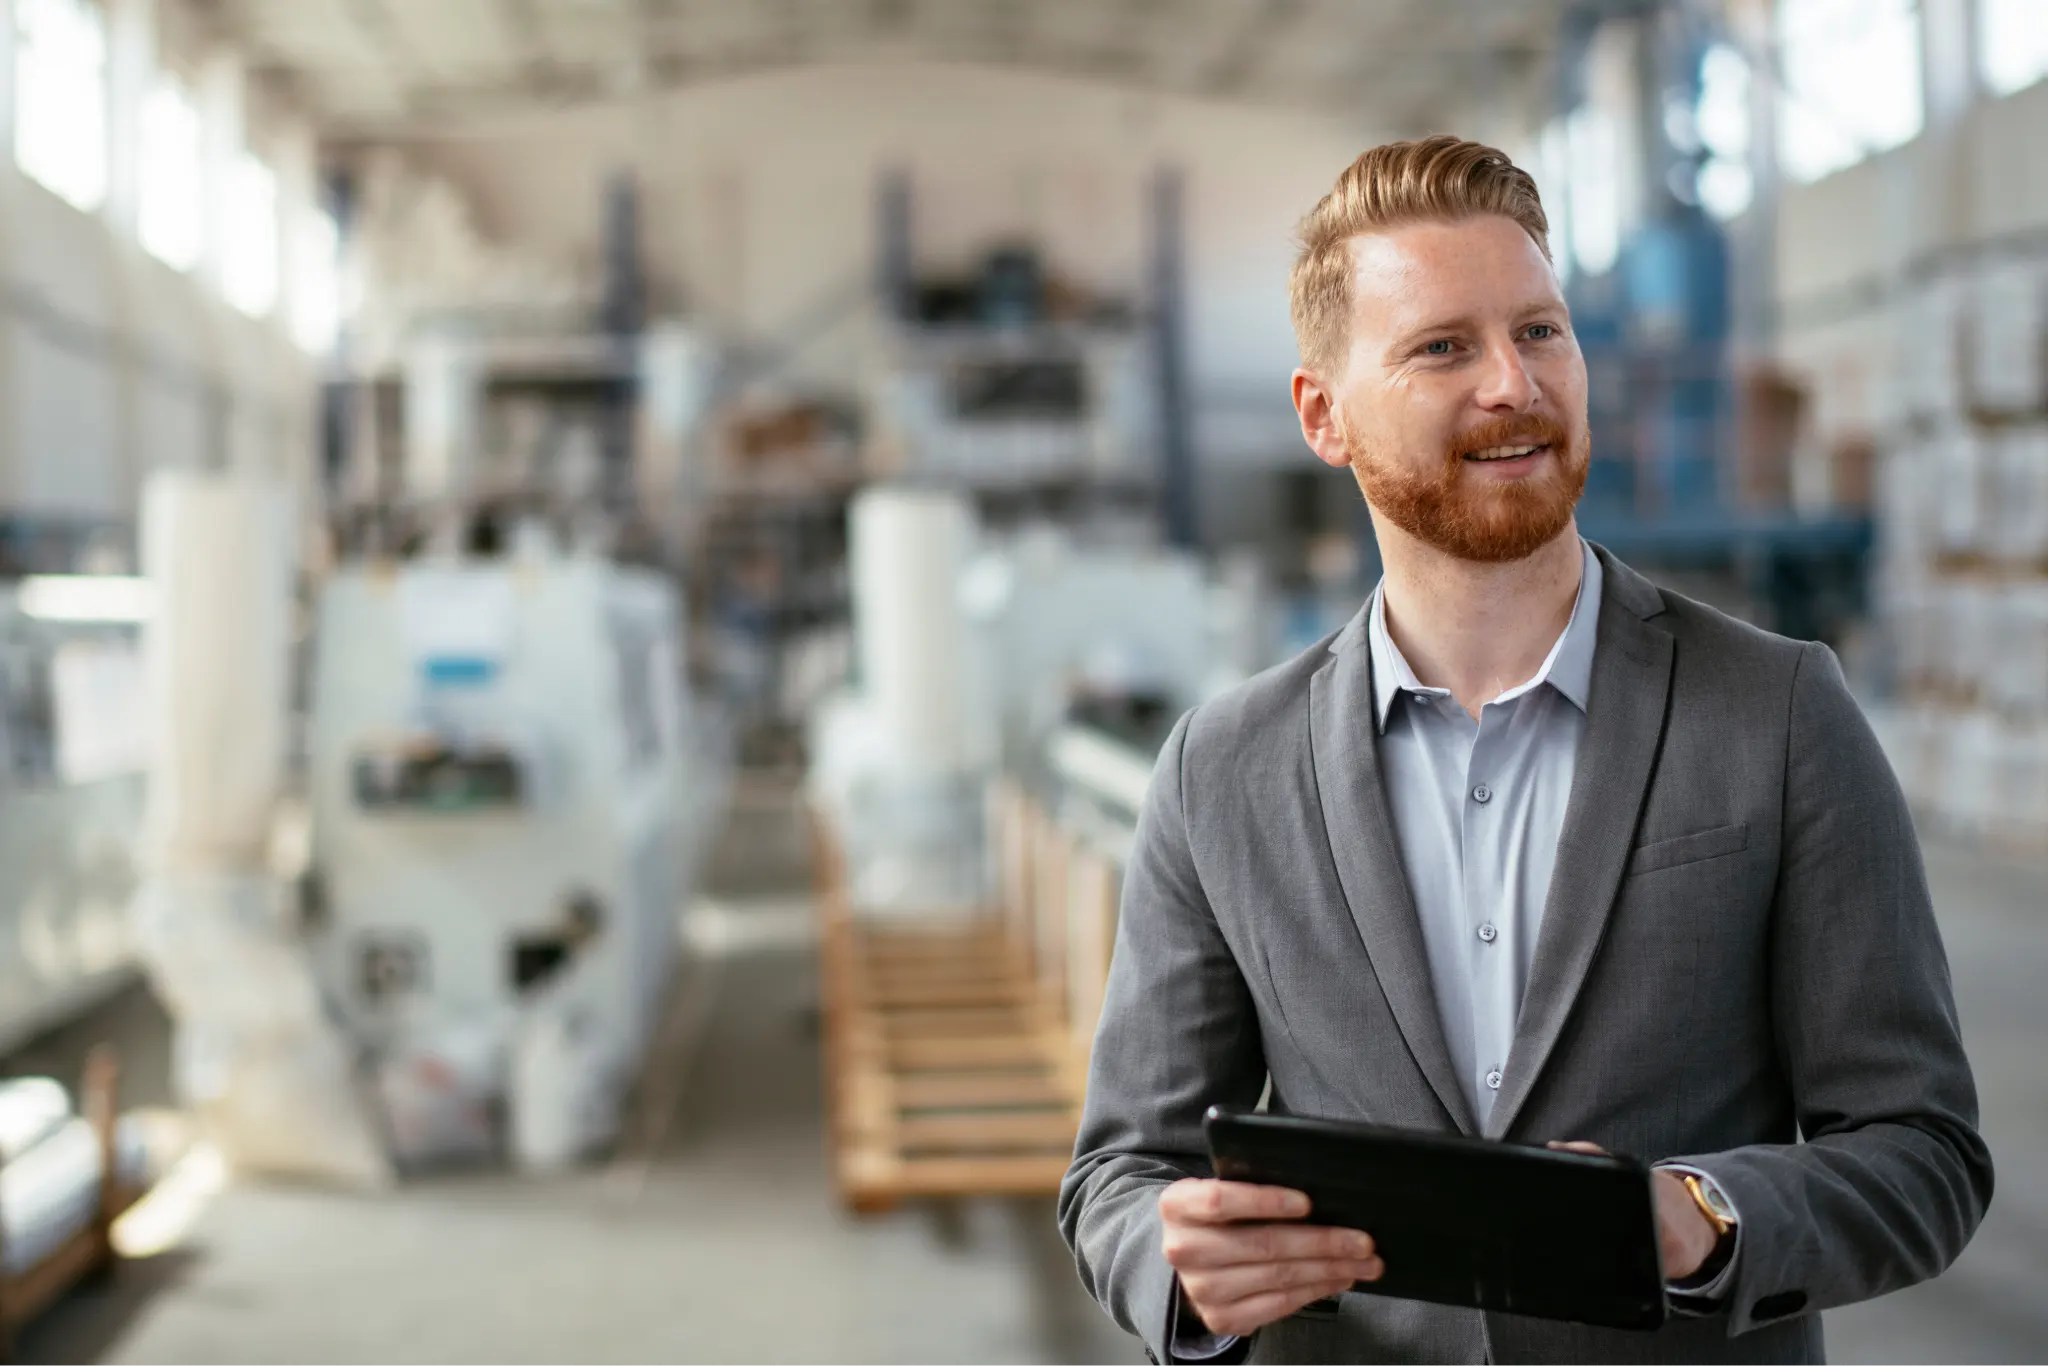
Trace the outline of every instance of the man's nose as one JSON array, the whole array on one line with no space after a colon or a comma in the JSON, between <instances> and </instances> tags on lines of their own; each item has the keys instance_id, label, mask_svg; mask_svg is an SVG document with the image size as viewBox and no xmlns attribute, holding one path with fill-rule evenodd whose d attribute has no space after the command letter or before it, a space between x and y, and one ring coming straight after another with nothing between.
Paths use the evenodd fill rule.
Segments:
<instances>
[{"instance_id":1,"label":"man's nose","mask_svg":"<svg viewBox=\"0 0 2048 1366\"><path fill-rule=\"evenodd\" d=\"M1475 396L1480 406L1493 411L1521 412L1531 408L1538 395L1538 387L1528 371L1518 349L1507 341L1489 347L1482 367L1479 390Z\"/></svg>"}]
</instances>

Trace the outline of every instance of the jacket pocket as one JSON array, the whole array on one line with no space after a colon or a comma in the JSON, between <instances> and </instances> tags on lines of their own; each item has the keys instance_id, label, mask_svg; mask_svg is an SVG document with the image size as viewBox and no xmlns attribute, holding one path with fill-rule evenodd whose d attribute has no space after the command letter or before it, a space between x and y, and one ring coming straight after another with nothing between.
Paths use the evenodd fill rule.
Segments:
<instances>
[{"instance_id":1,"label":"jacket pocket","mask_svg":"<svg viewBox=\"0 0 2048 1366\"><path fill-rule=\"evenodd\" d=\"M1742 851L1748 846L1748 828L1745 822L1676 837L1664 839L1638 846L1632 854L1627 872L1632 876L1710 859Z\"/></svg>"}]
</instances>

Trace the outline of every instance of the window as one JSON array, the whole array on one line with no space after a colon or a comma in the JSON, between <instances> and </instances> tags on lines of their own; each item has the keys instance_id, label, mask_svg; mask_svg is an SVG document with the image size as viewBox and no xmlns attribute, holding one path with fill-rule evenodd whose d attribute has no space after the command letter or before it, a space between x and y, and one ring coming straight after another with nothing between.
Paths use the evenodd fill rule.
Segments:
<instances>
[{"instance_id":1,"label":"window","mask_svg":"<svg viewBox=\"0 0 2048 1366\"><path fill-rule=\"evenodd\" d=\"M1551 253L1561 282L1570 279L1572 261L1570 195L1570 162L1566 124L1562 118L1556 118L1545 126L1539 138L1535 175L1548 222Z\"/></svg>"},{"instance_id":2,"label":"window","mask_svg":"<svg viewBox=\"0 0 2048 1366\"><path fill-rule=\"evenodd\" d=\"M246 150L229 162L222 200L221 246L223 254L223 293L234 307L253 316L268 315L276 305L279 290L277 177L268 165Z\"/></svg>"},{"instance_id":3,"label":"window","mask_svg":"<svg viewBox=\"0 0 2048 1366\"><path fill-rule=\"evenodd\" d=\"M1779 0L1775 16L1776 39L1781 70L1780 160L1787 177L1808 183L1910 140L1922 129L1924 113L1917 0Z\"/></svg>"},{"instance_id":4,"label":"window","mask_svg":"<svg viewBox=\"0 0 2048 1366\"><path fill-rule=\"evenodd\" d=\"M1570 245L1575 267L1591 275L1601 275L1613 267L1619 255L1622 226L1622 186L1620 181L1621 137L1613 114L1595 104L1586 104L1573 111L1565 119L1565 143L1570 202L1569 215Z\"/></svg>"},{"instance_id":5,"label":"window","mask_svg":"<svg viewBox=\"0 0 2048 1366\"><path fill-rule=\"evenodd\" d=\"M2039 0L1978 0L1978 46L1984 83L1993 96L2009 95L2048 76L2048 5Z\"/></svg>"},{"instance_id":6,"label":"window","mask_svg":"<svg viewBox=\"0 0 2048 1366\"><path fill-rule=\"evenodd\" d=\"M1751 79L1748 61L1736 50L1725 44L1714 44L1703 55L1700 72L1700 90L1693 122L1706 157L1697 176L1696 187L1701 206L1723 222L1741 216L1754 198L1753 176L1749 161L1751 130Z\"/></svg>"},{"instance_id":7,"label":"window","mask_svg":"<svg viewBox=\"0 0 2048 1366\"><path fill-rule=\"evenodd\" d=\"M176 269L188 271L196 267L204 254L206 218L204 205L203 144L201 121L195 104L183 86L168 76L159 76L143 102L140 129L138 236L145 249Z\"/></svg>"},{"instance_id":8,"label":"window","mask_svg":"<svg viewBox=\"0 0 2048 1366\"><path fill-rule=\"evenodd\" d=\"M102 12L88 0L15 0L17 32L15 157L22 171L82 211L95 209L106 199L108 169L106 102L106 39Z\"/></svg>"},{"instance_id":9,"label":"window","mask_svg":"<svg viewBox=\"0 0 2048 1366\"><path fill-rule=\"evenodd\" d=\"M322 354L331 349L336 339L340 313L339 230L333 215L314 207L302 215L298 224L292 288L293 333L299 345L309 353Z\"/></svg>"}]
</instances>

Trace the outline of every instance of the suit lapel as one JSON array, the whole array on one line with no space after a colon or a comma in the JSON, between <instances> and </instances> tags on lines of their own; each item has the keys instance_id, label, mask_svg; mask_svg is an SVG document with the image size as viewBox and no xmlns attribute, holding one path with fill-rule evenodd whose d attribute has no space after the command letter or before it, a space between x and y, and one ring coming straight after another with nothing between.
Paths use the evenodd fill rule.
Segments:
<instances>
[{"instance_id":1,"label":"suit lapel","mask_svg":"<svg viewBox=\"0 0 2048 1366\"><path fill-rule=\"evenodd\" d=\"M1402 864L1384 788L1374 715L1371 659L1360 614L1334 644L1332 661L1312 677L1310 687L1311 746L1323 817L1341 888L1385 997L1413 1057L1460 1133L1476 1133L1469 1106L1459 1086L1442 1030L1419 921Z\"/></svg>"},{"instance_id":2,"label":"suit lapel","mask_svg":"<svg viewBox=\"0 0 2048 1366\"><path fill-rule=\"evenodd\" d=\"M1535 951L1502 1086L1486 1127L1488 1137L1505 1136L1549 1058L1600 946L1621 882L1656 759L1667 713L1674 644L1672 637L1643 619L1662 609L1662 598L1648 582L1601 551L1605 581L1587 719Z\"/></svg>"}]
</instances>

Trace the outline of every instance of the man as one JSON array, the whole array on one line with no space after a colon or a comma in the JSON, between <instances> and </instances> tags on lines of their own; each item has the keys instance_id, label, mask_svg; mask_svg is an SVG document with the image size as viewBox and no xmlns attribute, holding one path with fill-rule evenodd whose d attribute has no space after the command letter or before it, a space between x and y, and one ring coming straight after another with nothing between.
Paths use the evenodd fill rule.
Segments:
<instances>
[{"instance_id":1,"label":"man","mask_svg":"<svg viewBox=\"0 0 2048 1366\"><path fill-rule=\"evenodd\" d=\"M1306 220L1290 293L1302 359L1292 389L1305 440L1324 462L1352 468L1371 509L1386 575L1362 613L1333 637L1186 716L1164 746L1139 825L1077 1153L1061 1193L1060 1220L1091 1292L1159 1360L1820 1361L1820 1311L1938 1275L1972 1236L1993 1181L1914 834L1898 788L1828 649L1768 635L1654 585L1578 536L1572 512L1587 474L1586 372L1550 260L1536 186L1498 151L1443 136L1366 152ZM1254 1104L1265 1091L1271 1109L1534 1143L1574 1140L1649 1159L1673 1319L1642 1335L1342 1291L1383 1272L1370 1232L1308 1226L1299 1193L1210 1179L1199 1120L1211 1103Z\"/></svg>"}]
</instances>

